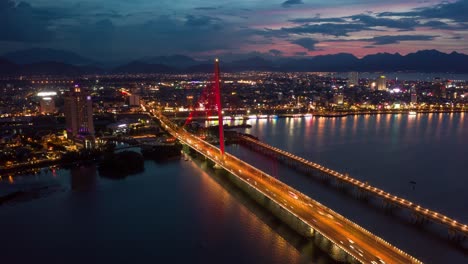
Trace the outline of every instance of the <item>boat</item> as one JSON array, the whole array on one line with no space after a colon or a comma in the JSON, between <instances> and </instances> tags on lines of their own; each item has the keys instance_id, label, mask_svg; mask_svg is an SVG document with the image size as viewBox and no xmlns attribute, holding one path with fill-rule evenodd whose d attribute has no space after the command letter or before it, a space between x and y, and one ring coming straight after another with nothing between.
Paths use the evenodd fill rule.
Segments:
<instances>
[{"instance_id":1,"label":"boat","mask_svg":"<svg viewBox=\"0 0 468 264\"><path fill-rule=\"evenodd\" d=\"M415 111L409 111L409 113L407 114L412 115L417 115L417 112Z\"/></svg>"}]
</instances>

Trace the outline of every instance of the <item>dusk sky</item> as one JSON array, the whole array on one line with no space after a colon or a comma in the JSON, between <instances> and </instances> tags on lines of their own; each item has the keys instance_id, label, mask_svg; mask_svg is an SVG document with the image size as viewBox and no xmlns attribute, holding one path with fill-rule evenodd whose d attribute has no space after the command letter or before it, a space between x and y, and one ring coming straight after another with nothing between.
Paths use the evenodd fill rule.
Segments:
<instances>
[{"instance_id":1,"label":"dusk sky","mask_svg":"<svg viewBox=\"0 0 468 264\"><path fill-rule=\"evenodd\" d=\"M35 47L43 47L73 51L87 57L103 60L112 60L162 55L183 54L199 58L232 53L239 54L258 52L278 56L309 56L347 52L359 57L380 52L385 52L405 54L423 49L435 49L445 52L468 53L468 0L448 1L420 0L416 1L400 0L385 1L377 0L339 0L335 1L311 0L238 0L234 1L222 0L62 0L34 0L20 1L0 0L0 54L11 51Z\"/></svg>"}]
</instances>

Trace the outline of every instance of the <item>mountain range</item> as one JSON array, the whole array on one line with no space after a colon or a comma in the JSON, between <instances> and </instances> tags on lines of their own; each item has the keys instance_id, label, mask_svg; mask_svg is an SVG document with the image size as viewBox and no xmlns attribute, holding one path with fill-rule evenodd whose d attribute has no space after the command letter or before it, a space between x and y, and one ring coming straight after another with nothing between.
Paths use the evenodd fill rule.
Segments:
<instances>
[{"instance_id":1,"label":"mountain range","mask_svg":"<svg viewBox=\"0 0 468 264\"><path fill-rule=\"evenodd\" d=\"M454 52L448 54L433 50L424 50L408 54L404 56L399 54L380 53L358 58L351 54L343 53L310 57L282 57L268 58L257 55L253 57L231 61L223 61L221 55L221 70L225 72L254 71L310 72L319 71L346 72L350 71L367 72L389 72L400 71L468 73L468 55ZM151 73L180 73L213 72L214 68L212 61L200 61L184 55L178 55L151 57L143 58L116 66L104 66L106 64L86 58L72 52L47 49L31 49L4 54L0 58L0 76L27 75L55 75L76 76L84 74L101 74L105 73L124 74Z\"/></svg>"}]
</instances>

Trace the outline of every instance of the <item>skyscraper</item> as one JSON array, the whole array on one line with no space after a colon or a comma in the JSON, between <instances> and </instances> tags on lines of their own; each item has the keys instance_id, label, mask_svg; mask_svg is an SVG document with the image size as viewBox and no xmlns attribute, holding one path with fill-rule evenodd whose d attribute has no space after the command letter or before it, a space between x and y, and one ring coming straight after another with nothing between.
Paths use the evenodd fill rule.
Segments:
<instances>
[{"instance_id":1,"label":"skyscraper","mask_svg":"<svg viewBox=\"0 0 468 264\"><path fill-rule=\"evenodd\" d=\"M376 81L377 85L377 90L382 91L387 89L386 82L386 77L382 75L383 76L378 77Z\"/></svg>"},{"instance_id":2,"label":"skyscraper","mask_svg":"<svg viewBox=\"0 0 468 264\"><path fill-rule=\"evenodd\" d=\"M64 111L66 120L66 124L67 136L70 138L79 138L94 137L93 113L91 96L87 92L81 88L76 86L66 93L64 100Z\"/></svg>"},{"instance_id":3,"label":"skyscraper","mask_svg":"<svg viewBox=\"0 0 468 264\"><path fill-rule=\"evenodd\" d=\"M359 81L358 72L350 72L348 78L348 87L352 87L357 86L359 85Z\"/></svg>"},{"instance_id":4,"label":"skyscraper","mask_svg":"<svg viewBox=\"0 0 468 264\"><path fill-rule=\"evenodd\" d=\"M55 112L55 103L52 97L42 97L40 100L40 110L41 114L51 114Z\"/></svg>"},{"instance_id":5,"label":"skyscraper","mask_svg":"<svg viewBox=\"0 0 468 264\"><path fill-rule=\"evenodd\" d=\"M344 97L343 93L336 93L334 96L334 104L339 105L343 105L344 101Z\"/></svg>"},{"instance_id":6,"label":"skyscraper","mask_svg":"<svg viewBox=\"0 0 468 264\"><path fill-rule=\"evenodd\" d=\"M133 94L129 96L129 105L132 106L140 106L140 101L141 97L139 95L135 95Z\"/></svg>"},{"instance_id":7,"label":"skyscraper","mask_svg":"<svg viewBox=\"0 0 468 264\"><path fill-rule=\"evenodd\" d=\"M417 95L416 90L417 89L413 88L411 90L411 105L415 106L417 103Z\"/></svg>"},{"instance_id":8,"label":"skyscraper","mask_svg":"<svg viewBox=\"0 0 468 264\"><path fill-rule=\"evenodd\" d=\"M39 92L37 95L40 99L40 110L41 114L50 114L55 113L56 109L55 108L55 104L54 97L58 94L55 92L41 91L43 92Z\"/></svg>"}]
</instances>

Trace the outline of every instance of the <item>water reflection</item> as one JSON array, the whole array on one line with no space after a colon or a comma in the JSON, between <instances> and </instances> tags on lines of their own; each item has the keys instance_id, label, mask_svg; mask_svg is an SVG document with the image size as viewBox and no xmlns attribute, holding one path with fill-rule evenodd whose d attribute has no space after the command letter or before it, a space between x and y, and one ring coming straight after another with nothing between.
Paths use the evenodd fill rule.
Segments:
<instances>
[{"instance_id":1,"label":"water reflection","mask_svg":"<svg viewBox=\"0 0 468 264\"><path fill-rule=\"evenodd\" d=\"M90 165L86 166L83 166L73 167L70 172L71 176L70 179L71 183L70 185L72 190L75 191L88 191L93 190L96 188L97 176L97 171L96 165Z\"/></svg>"},{"instance_id":2,"label":"water reflection","mask_svg":"<svg viewBox=\"0 0 468 264\"><path fill-rule=\"evenodd\" d=\"M302 135L298 132L292 137L271 131L251 129L252 134L262 134L264 141L305 158L322 164L340 172L349 172L353 177L369 182L373 185L427 207L435 209L467 224L466 206L464 201L468 200L468 194L464 189L468 183L463 174L466 170L466 152L468 127L465 114L418 114L417 116L399 115L387 115L346 117L351 121L347 122L343 132L351 137L344 137L340 134L326 133L338 124L323 118L314 118L313 134ZM417 228L399 217L390 217L374 207L356 200L349 195L327 187L319 181L312 180L307 176L280 165L281 180L355 221L403 249L429 263L465 263L466 254L451 245L446 239L446 229L439 231L439 227ZM266 170L271 166L256 155L252 154L247 161L257 165L262 169ZM319 138L312 148L302 143L308 137ZM280 131L285 127L290 127L285 120L279 119L276 130ZM413 190L410 181L417 182L417 187Z\"/></svg>"}]
</instances>

